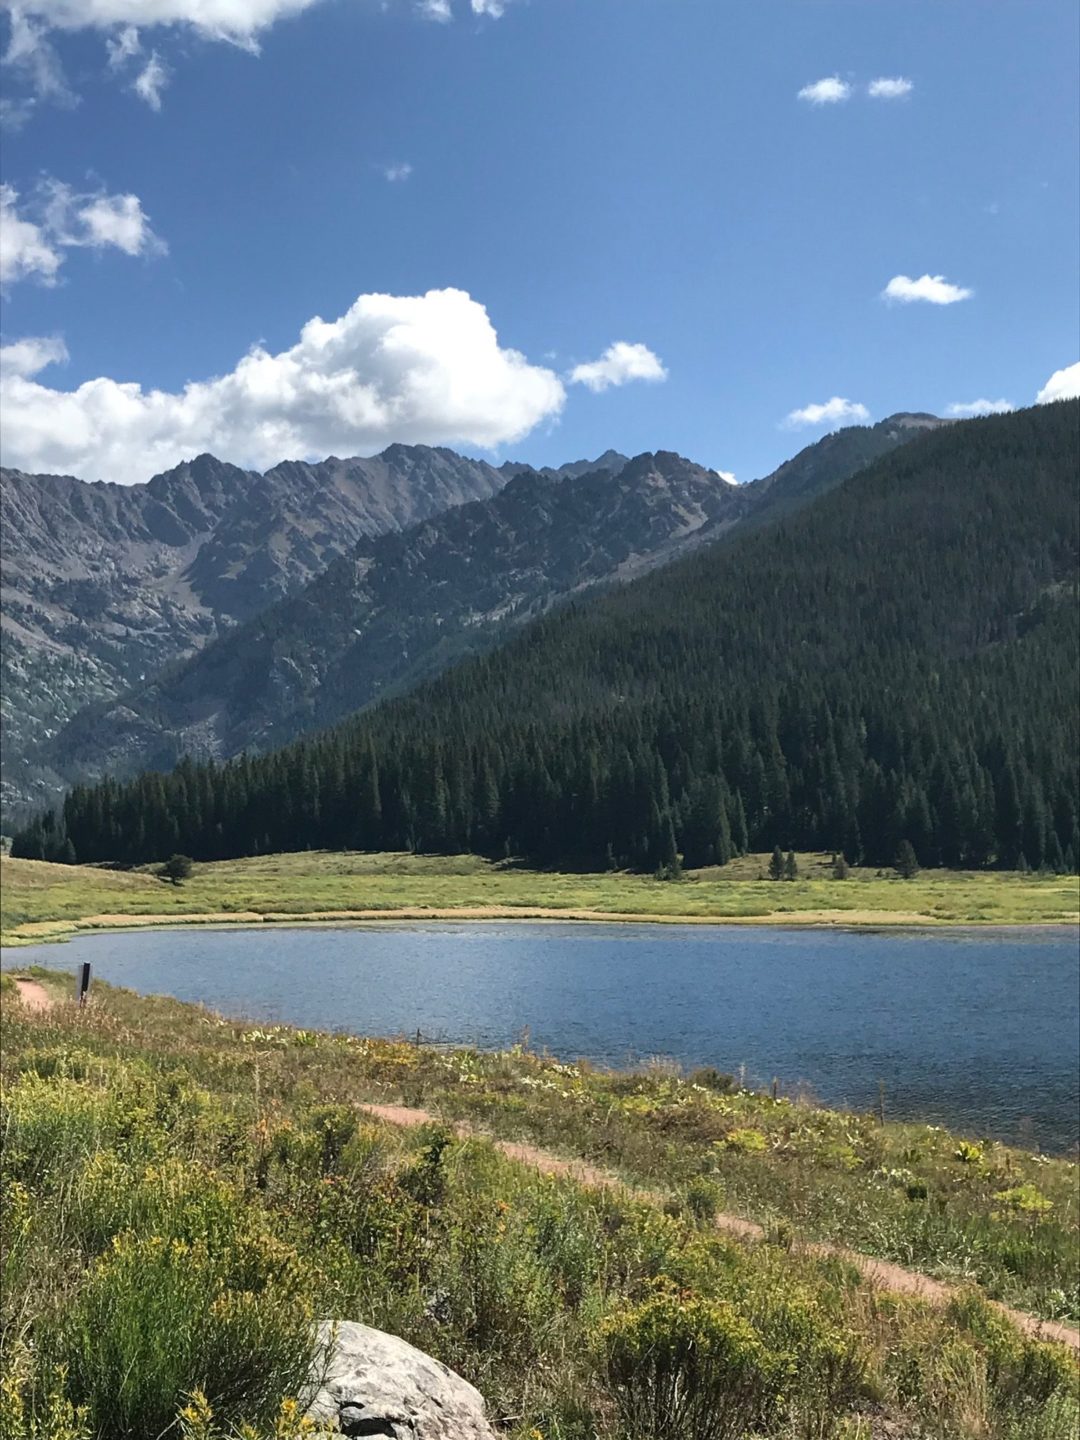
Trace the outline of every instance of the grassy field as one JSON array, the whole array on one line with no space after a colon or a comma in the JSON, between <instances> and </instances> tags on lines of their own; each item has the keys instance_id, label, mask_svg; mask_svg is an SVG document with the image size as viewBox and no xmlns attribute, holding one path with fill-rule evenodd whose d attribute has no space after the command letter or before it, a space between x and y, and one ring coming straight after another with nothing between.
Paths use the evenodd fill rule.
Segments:
<instances>
[{"instance_id":1,"label":"grassy field","mask_svg":"<svg viewBox=\"0 0 1080 1440\"><path fill-rule=\"evenodd\" d=\"M909 881L888 872L853 869L846 881L832 879L828 856L801 855L798 880L773 882L766 878L768 856L746 856L723 868L690 872L678 883L628 873L590 874L539 872L472 857L422 857L408 854L303 853L195 865L191 879L178 886L162 882L149 869L125 872L3 858L0 862L0 939L6 944L61 938L75 929L124 924L307 918L428 911L502 915L531 912L621 916L640 919L864 925L1076 923L1080 915L1080 879L1074 878L1010 873L924 871Z\"/></svg>"},{"instance_id":2,"label":"grassy field","mask_svg":"<svg viewBox=\"0 0 1080 1440\"><path fill-rule=\"evenodd\" d=\"M521 1051L497 1054L232 1023L199 1008L99 986L86 1012L66 1003L43 1015L25 1012L2 977L3 1152L0 1434L55 1440L216 1440L301 1435L292 1400L304 1400L314 1317L356 1318L400 1334L453 1367L482 1389L499 1431L515 1440L734 1440L747 1434L799 1440L1074 1440L1079 1415L1075 1358L1058 1347L1023 1338L986 1300L995 1295L1054 1316L1076 1315L1077 1167L997 1146L972 1146L934 1127L887 1124L742 1091L716 1073L599 1073ZM944 1308L871 1289L852 1265L807 1254L799 1241L828 1234L970 1285ZM612 1168L651 1193L585 1186L504 1158L486 1138L455 1139L448 1122L460 1120ZM424 1104L440 1122L417 1132L377 1122L356 1107L366 1101ZM720 1234L712 1221L720 1208L766 1221L766 1239L749 1245ZM69 993L70 977L43 977L58 998ZM680 1396L681 1418L663 1400Z\"/></svg>"}]
</instances>

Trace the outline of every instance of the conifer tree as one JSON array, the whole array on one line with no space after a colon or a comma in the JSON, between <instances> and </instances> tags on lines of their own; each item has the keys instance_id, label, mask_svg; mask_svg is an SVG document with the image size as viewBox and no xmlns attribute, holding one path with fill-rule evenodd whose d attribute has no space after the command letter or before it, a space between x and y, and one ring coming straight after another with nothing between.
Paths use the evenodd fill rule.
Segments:
<instances>
[{"instance_id":1,"label":"conifer tree","mask_svg":"<svg viewBox=\"0 0 1080 1440\"><path fill-rule=\"evenodd\" d=\"M914 849L909 840L905 839L900 842L897 850L894 867L898 875L903 879L912 879L919 873L919 863Z\"/></svg>"}]
</instances>

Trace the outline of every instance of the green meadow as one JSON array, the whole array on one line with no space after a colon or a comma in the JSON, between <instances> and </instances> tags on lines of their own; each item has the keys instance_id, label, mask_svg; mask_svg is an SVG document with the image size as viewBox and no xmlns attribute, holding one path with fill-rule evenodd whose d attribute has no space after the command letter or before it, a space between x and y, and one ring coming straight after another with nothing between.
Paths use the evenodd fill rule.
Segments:
<instances>
[{"instance_id":1,"label":"green meadow","mask_svg":"<svg viewBox=\"0 0 1080 1440\"><path fill-rule=\"evenodd\" d=\"M675 921L859 925L1076 923L1080 915L1080 881L1076 877L997 872L924 871L906 881L889 871L852 869L847 880L832 879L829 855L799 855L797 880L769 881L767 856L745 856L724 867L687 872L678 882L624 872L583 874L525 869L511 863L493 863L474 856L432 857L400 853L303 852L195 865L191 877L178 887L158 879L152 867L127 871L3 858L0 862L0 930L5 945L60 938L75 928L144 923L317 918L352 912L470 911L478 914L561 913Z\"/></svg>"}]
</instances>

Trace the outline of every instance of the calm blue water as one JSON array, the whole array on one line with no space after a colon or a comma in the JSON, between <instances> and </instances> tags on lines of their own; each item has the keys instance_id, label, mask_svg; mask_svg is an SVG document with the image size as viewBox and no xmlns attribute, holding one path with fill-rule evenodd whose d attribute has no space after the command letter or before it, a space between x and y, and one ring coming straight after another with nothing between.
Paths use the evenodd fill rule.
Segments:
<instances>
[{"instance_id":1,"label":"calm blue water","mask_svg":"<svg viewBox=\"0 0 1080 1440\"><path fill-rule=\"evenodd\" d=\"M407 1034L490 1047L512 1045L528 1026L533 1047L618 1067L658 1056L745 1074L748 1083L806 1084L825 1103L869 1109L884 1082L888 1112L1060 1151L1076 1146L1080 1137L1080 949L1075 930L879 934L733 927L433 922L424 924L124 933L80 937L67 944L6 952L5 968L36 963L73 969L86 959L103 979L145 992L159 992L252 1018L378 1034Z\"/></svg>"}]
</instances>

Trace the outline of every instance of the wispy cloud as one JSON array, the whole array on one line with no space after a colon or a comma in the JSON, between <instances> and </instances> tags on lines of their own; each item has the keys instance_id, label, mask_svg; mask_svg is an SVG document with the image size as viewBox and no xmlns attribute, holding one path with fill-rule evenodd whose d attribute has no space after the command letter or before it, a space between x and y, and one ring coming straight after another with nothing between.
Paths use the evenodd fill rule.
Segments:
<instances>
[{"instance_id":1,"label":"wispy cloud","mask_svg":"<svg viewBox=\"0 0 1080 1440\"><path fill-rule=\"evenodd\" d=\"M470 0L472 12L477 15L483 15L493 18L501 18L505 12L507 0Z\"/></svg>"},{"instance_id":2,"label":"wispy cloud","mask_svg":"<svg viewBox=\"0 0 1080 1440\"><path fill-rule=\"evenodd\" d=\"M80 193L56 179L46 178L39 183L25 205L20 207L18 190L9 185L0 186L0 284L6 285L32 278L47 286L54 285L68 248L116 248L130 256L163 254L167 247L154 232L137 196L130 194L109 194L104 191Z\"/></svg>"},{"instance_id":3,"label":"wispy cloud","mask_svg":"<svg viewBox=\"0 0 1080 1440\"><path fill-rule=\"evenodd\" d=\"M1080 361L1054 372L1036 396L1036 403L1041 404L1052 403L1056 401L1080 397Z\"/></svg>"},{"instance_id":4,"label":"wispy cloud","mask_svg":"<svg viewBox=\"0 0 1080 1440\"><path fill-rule=\"evenodd\" d=\"M914 84L910 79L903 77L880 77L871 81L867 88L867 92L870 97L875 99L894 100L905 98L911 94L914 88Z\"/></svg>"},{"instance_id":5,"label":"wispy cloud","mask_svg":"<svg viewBox=\"0 0 1080 1440\"><path fill-rule=\"evenodd\" d=\"M391 183L400 183L409 179L413 172L413 165L408 162L398 162L382 166L381 173L386 180Z\"/></svg>"},{"instance_id":6,"label":"wispy cloud","mask_svg":"<svg viewBox=\"0 0 1080 1440\"><path fill-rule=\"evenodd\" d=\"M0 129L14 134L23 128L33 112L35 101L33 97L23 97L16 99L6 97L0 97Z\"/></svg>"},{"instance_id":7,"label":"wispy cloud","mask_svg":"<svg viewBox=\"0 0 1080 1440\"><path fill-rule=\"evenodd\" d=\"M417 0L416 9L422 18L439 23L447 23L451 21L452 15L450 0Z\"/></svg>"},{"instance_id":8,"label":"wispy cloud","mask_svg":"<svg viewBox=\"0 0 1080 1440\"><path fill-rule=\"evenodd\" d=\"M69 106L79 103L69 86L53 38L76 31L95 31L103 36L109 69L119 73L142 49L142 31L153 27L192 30L205 40L227 42L257 55L261 34L279 20L299 13L320 0L7 0L3 5L10 17L10 39L2 63L22 73L36 99ZM154 109L158 108L167 73L163 63L153 55L131 88Z\"/></svg>"},{"instance_id":9,"label":"wispy cloud","mask_svg":"<svg viewBox=\"0 0 1080 1440\"><path fill-rule=\"evenodd\" d=\"M1011 413L1015 407L1011 402L1005 399L992 400L984 398L980 398L970 402L954 402L947 407L947 414L957 418L970 418L998 414Z\"/></svg>"},{"instance_id":10,"label":"wispy cloud","mask_svg":"<svg viewBox=\"0 0 1080 1440\"><path fill-rule=\"evenodd\" d=\"M128 60L137 55L141 49L141 45L138 28L133 25L126 25L114 36L106 37L106 51L110 68L115 69L122 68Z\"/></svg>"},{"instance_id":11,"label":"wispy cloud","mask_svg":"<svg viewBox=\"0 0 1080 1440\"><path fill-rule=\"evenodd\" d=\"M64 107L72 107L79 102L70 88L57 52L48 38L48 25L36 23L24 10L12 7L9 11L10 33L8 46L2 58L4 64L22 73L28 81L36 97Z\"/></svg>"},{"instance_id":12,"label":"wispy cloud","mask_svg":"<svg viewBox=\"0 0 1080 1440\"><path fill-rule=\"evenodd\" d=\"M783 424L786 428L825 427L836 428L843 424L861 424L870 420L870 413L865 405L835 395L824 403L813 403L792 411L785 417Z\"/></svg>"},{"instance_id":13,"label":"wispy cloud","mask_svg":"<svg viewBox=\"0 0 1080 1440\"><path fill-rule=\"evenodd\" d=\"M797 98L816 106L840 103L849 99L852 93L852 86L835 75L806 85L797 92Z\"/></svg>"},{"instance_id":14,"label":"wispy cloud","mask_svg":"<svg viewBox=\"0 0 1080 1440\"><path fill-rule=\"evenodd\" d=\"M132 87L136 94L155 112L161 111L161 95L170 78L168 70L155 50L151 54L150 58L135 80Z\"/></svg>"},{"instance_id":15,"label":"wispy cloud","mask_svg":"<svg viewBox=\"0 0 1080 1440\"><path fill-rule=\"evenodd\" d=\"M571 383L582 384L596 393L634 381L658 382L667 379L667 371L657 355L643 344L619 341L609 346L598 360L577 365L570 372L568 377Z\"/></svg>"},{"instance_id":16,"label":"wispy cloud","mask_svg":"<svg viewBox=\"0 0 1080 1440\"><path fill-rule=\"evenodd\" d=\"M972 289L959 286L947 281L944 276L925 274L915 279L901 273L890 280L882 293L882 297L888 301L903 303L922 302L943 306L952 304L971 298L974 293Z\"/></svg>"}]
</instances>

